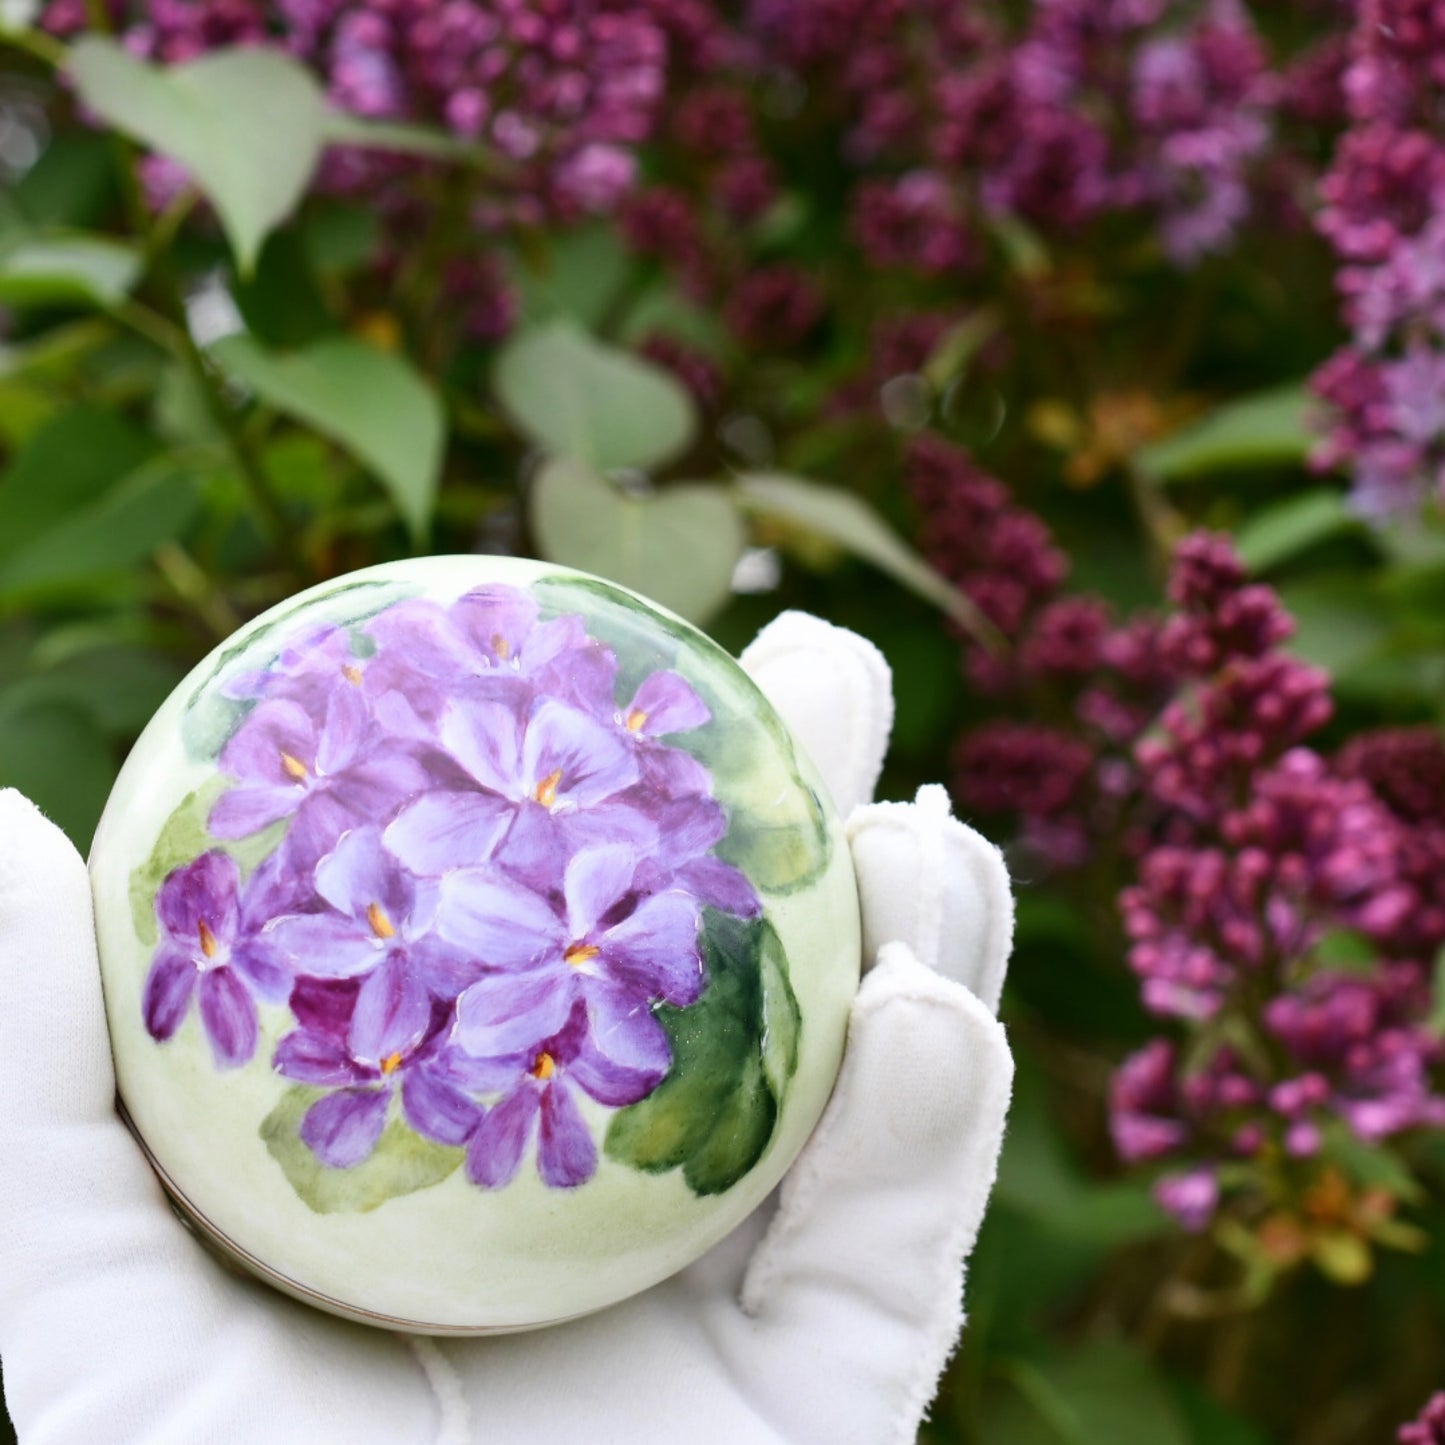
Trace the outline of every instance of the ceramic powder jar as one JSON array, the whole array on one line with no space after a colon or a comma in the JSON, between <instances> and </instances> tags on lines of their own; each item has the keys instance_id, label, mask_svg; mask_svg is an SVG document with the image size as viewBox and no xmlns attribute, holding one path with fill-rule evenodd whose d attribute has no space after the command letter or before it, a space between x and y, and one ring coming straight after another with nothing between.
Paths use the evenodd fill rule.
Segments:
<instances>
[{"instance_id":1,"label":"ceramic powder jar","mask_svg":"<svg viewBox=\"0 0 1445 1445\"><path fill-rule=\"evenodd\" d=\"M611 1304L682 1268L730 1231L776 1185L817 1121L835 1078L860 965L858 902L847 846L820 779L738 664L692 628L622 588L535 562L463 556L385 565L322 585L257 619L200 665L156 715L125 766L97 832L91 860L104 988L122 1105L178 1207L219 1247L280 1289L335 1312L393 1328L478 1334L555 1322Z\"/></svg>"}]
</instances>

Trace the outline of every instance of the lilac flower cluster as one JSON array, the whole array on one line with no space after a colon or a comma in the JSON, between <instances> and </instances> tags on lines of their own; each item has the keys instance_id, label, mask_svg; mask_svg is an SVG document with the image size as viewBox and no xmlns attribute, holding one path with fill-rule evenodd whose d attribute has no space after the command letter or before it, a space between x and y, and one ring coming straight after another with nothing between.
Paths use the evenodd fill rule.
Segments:
<instances>
[{"instance_id":1,"label":"lilac flower cluster","mask_svg":"<svg viewBox=\"0 0 1445 1445\"><path fill-rule=\"evenodd\" d=\"M1352 340L1316 373L1314 387L1331 408L1333 426L1316 457L1321 466L1347 465L1354 472L1356 505L1368 516L1380 518L1411 512L1424 500L1445 495L1445 232L1445 142L1437 122L1445 85L1445 16L1438 6L1416 0L1361 0L1342 78L1350 124L1324 180L1318 225L1339 258L1337 281Z\"/></svg>"},{"instance_id":2,"label":"lilac flower cluster","mask_svg":"<svg viewBox=\"0 0 1445 1445\"><path fill-rule=\"evenodd\" d=\"M1445 1044L1431 1026L1430 966L1445 937L1445 744L1433 728L1399 729L1359 736L1334 760L1307 746L1333 713L1327 675L1283 650L1293 626L1272 589L1250 581L1227 539L1199 533L1176 549L1169 588L1172 615L1116 624L1098 598L1060 595L1064 569L1045 529L959 451L929 437L913 443L909 472L932 560L998 624L1010 645L997 657L965 638L964 663L976 685L1000 703L1021 705L1026 721L999 716L966 732L957 749L954 788L967 810L1015 818L1021 844L1059 871L1112 860L1132 875L1119 894L1121 917L1145 1008L1191 1035L1189 1048L1160 1036L1124 1062L1113 1083L1110 1127L1123 1160L1172 1164L1155 1189L1160 1203L1192 1230L1207 1226L1229 1190L1244 1190L1270 1160L1318 1161L1334 1128L1372 1147L1414 1129L1445 1125L1445 1095L1437 1085Z\"/></svg>"},{"instance_id":3,"label":"lilac flower cluster","mask_svg":"<svg viewBox=\"0 0 1445 1445\"><path fill-rule=\"evenodd\" d=\"M1445 1392L1438 1392L1429 1400L1416 1419L1400 1427L1396 1437L1398 1445L1441 1445L1445 1440Z\"/></svg>"},{"instance_id":4,"label":"lilac flower cluster","mask_svg":"<svg viewBox=\"0 0 1445 1445\"><path fill-rule=\"evenodd\" d=\"M209 813L209 833L222 844L284 826L284 839L248 879L221 846L170 872L155 900L162 938L144 988L143 1018L156 1040L172 1038L194 1001L218 1067L234 1067L253 1057L259 1038L258 1004L285 1004L295 1024L277 1045L272 1065L283 1078L326 1091L305 1113L300 1136L325 1165L346 1169L371 1156L394 1109L419 1136L466 1150L468 1177L489 1189L511 1180L534 1139L544 1182L570 1188L593 1175L598 1155L579 1100L618 1108L646 1097L668 1072L672 1053L654 1007L688 1008L707 986L699 936L704 906L752 918L761 906L746 876L710 852L728 828L705 767L664 739L706 726L710 709L677 672L656 670L619 703L617 657L572 614L544 620L527 592L498 586L476 589L449 607L417 599L391 605L354 631L332 626L292 639L272 666L237 679L231 691L251 707L219 755L230 784Z\"/></svg>"}]
</instances>

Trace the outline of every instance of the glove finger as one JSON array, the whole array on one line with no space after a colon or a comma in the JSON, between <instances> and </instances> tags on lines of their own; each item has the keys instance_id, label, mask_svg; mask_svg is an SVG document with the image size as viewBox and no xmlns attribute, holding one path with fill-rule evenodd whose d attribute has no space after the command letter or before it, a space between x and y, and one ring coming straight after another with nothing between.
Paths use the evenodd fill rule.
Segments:
<instances>
[{"instance_id":1,"label":"glove finger","mask_svg":"<svg viewBox=\"0 0 1445 1445\"><path fill-rule=\"evenodd\" d=\"M880 651L864 638L805 613L787 611L765 627L742 654L741 663L785 721L796 740L817 767L842 817L871 798L880 772L893 722L893 700L890 670Z\"/></svg>"},{"instance_id":2,"label":"glove finger","mask_svg":"<svg viewBox=\"0 0 1445 1445\"><path fill-rule=\"evenodd\" d=\"M952 816L944 788L932 785L920 789L915 803L875 803L855 810L846 823L860 894L865 968L887 942L905 942L921 962L965 986L992 1011L997 1011L1012 942L1013 903L1006 866L998 849Z\"/></svg>"},{"instance_id":3,"label":"glove finger","mask_svg":"<svg viewBox=\"0 0 1445 1445\"><path fill-rule=\"evenodd\" d=\"M967 990L927 969L902 944L889 944L856 998L842 1072L825 1116L784 1186L780 1208L748 1269L741 1297L759 1389L772 1394L757 1404L788 1439L839 1442L911 1442L962 1324L963 1262L972 1247L995 1176L1012 1080L1012 1060L1000 1023ZM847 1342L829 1357L828 1341Z\"/></svg>"}]
</instances>

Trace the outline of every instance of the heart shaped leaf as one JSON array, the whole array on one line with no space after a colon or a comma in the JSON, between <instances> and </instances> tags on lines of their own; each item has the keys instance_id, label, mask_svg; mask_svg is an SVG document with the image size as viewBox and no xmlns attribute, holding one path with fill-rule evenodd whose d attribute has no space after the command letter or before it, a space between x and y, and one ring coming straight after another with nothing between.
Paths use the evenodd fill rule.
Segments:
<instances>
[{"instance_id":1,"label":"heart shaped leaf","mask_svg":"<svg viewBox=\"0 0 1445 1445\"><path fill-rule=\"evenodd\" d=\"M302 65L279 52L254 48L216 51L188 64L162 69L135 58L109 37L84 36L71 48L68 67L83 104L115 128L181 164L214 205L243 271L250 272L267 235L297 207L321 154L326 109L319 85Z\"/></svg>"},{"instance_id":2,"label":"heart shaped leaf","mask_svg":"<svg viewBox=\"0 0 1445 1445\"><path fill-rule=\"evenodd\" d=\"M558 460L542 468L531 494L531 522L543 555L561 564L597 574L643 593L691 621L706 620L726 599L745 537L742 521L725 487L691 482L672 486L652 497L628 497L584 464Z\"/></svg>"},{"instance_id":3,"label":"heart shaped leaf","mask_svg":"<svg viewBox=\"0 0 1445 1445\"><path fill-rule=\"evenodd\" d=\"M541 448L554 455L589 463L599 470L654 467L684 452L696 433L697 418L690 395L668 371L630 353L601 345L571 322L555 321L521 331L502 351L493 376L498 396L517 427Z\"/></svg>"},{"instance_id":4,"label":"heart shaped leaf","mask_svg":"<svg viewBox=\"0 0 1445 1445\"><path fill-rule=\"evenodd\" d=\"M331 337L299 350L284 353L267 351L251 336L237 334L218 340L211 353L221 367L275 409L318 430L351 452L380 477L418 544L426 539L440 478L445 434L443 407L429 383L404 359L344 337Z\"/></svg>"}]
</instances>

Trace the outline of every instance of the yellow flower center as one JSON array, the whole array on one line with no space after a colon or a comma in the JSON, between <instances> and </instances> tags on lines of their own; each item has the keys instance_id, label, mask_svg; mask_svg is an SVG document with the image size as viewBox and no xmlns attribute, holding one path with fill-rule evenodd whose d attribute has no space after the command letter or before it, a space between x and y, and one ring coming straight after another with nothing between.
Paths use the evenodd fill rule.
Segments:
<instances>
[{"instance_id":1,"label":"yellow flower center","mask_svg":"<svg viewBox=\"0 0 1445 1445\"><path fill-rule=\"evenodd\" d=\"M344 678L353 685L360 685L363 677L362 670L357 666L353 664L348 664L343 666L341 670Z\"/></svg>"},{"instance_id":2,"label":"yellow flower center","mask_svg":"<svg viewBox=\"0 0 1445 1445\"><path fill-rule=\"evenodd\" d=\"M304 763L292 755L283 750L280 754L283 769L292 779L298 782L304 782L310 774Z\"/></svg>"},{"instance_id":3,"label":"yellow flower center","mask_svg":"<svg viewBox=\"0 0 1445 1445\"><path fill-rule=\"evenodd\" d=\"M383 1076L389 1076L400 1066L402 1059L401 1053L397 1050L380 1061L379 1069Z\"/></svg>"},{"instance_id":4,"label":"yellow flower center","mask_svg":"<svg viewBox=\"0 0 1445 1445\"><path fill-rule=\"evenodd\" d=\"M587 962L598 955L601 951L598 946L582 944L574 944L565 951L564 961L573 967L577 967Z\"/></svg>"},{"instance_id":5,"label":"yellow flower center","mask_svg":"<svg viewBox=\"0 0 1445 1445\"><path fill-rule=\"evenodd\" d=\"M208 959L212 959L216 956L218 949L218 943L213 932L204 919L198 921L198 935L201 949L204 956Z\"/></svg>"},{"instance_id":6,"label":"yellow flower center","mask_svg":"<svg viewBox=\"0 0 1445 1445\"><path fill-rule=\"evenodd\" d=\"M628 714L625 721L625 725L628 731L635 733L639 732L646 722L648 717L647 713L639 709L634 708Z\"/></svg>"},{"instance_id":7,"label":"yellow flower center","mask_svg":"<svg viewBox=\"0 0 1445 1445\"><path fill-rule=\"evenodd\" d=\"M511 651L510 644L502 634L495 634L491 640L493 649L499 659L505 661L509 659Z\"/></svg>"},{"instance_id":8,"label":"yellow flower center","mask_svg":"<svg viewBox=\"0 0 1445 1445\"><path fill-rule=\"evenodd\" d=\"M535 801L546 807L551 808L555 803L559 786L562 780L562 771L559 767L553 771L537 785L534 794Z\"/></svg>"},{"instance_id":9,"label":"yellow flower center","mask_svg":"<svg viewBox=\"0 0 1445 1445\"><path fill-rule=\"evenodd\" d=\"M395 929L388 917L378 902L371 902L366 911L367 920L375 937L379 939L389 939L395 937Z\"/></svg>"},{"instance_id":10,"label":"yellow flower center","mask_svg":"<svg viewBox=\"0 0 1445 1445\"><path fill-rule=\"evenodd\" d=\"M537 1057L530 1071L533 1077L544 1081L550 1078L555 1071L555 1061L549 1053L542 1051Z\"/></svg>"}]
</instances>

